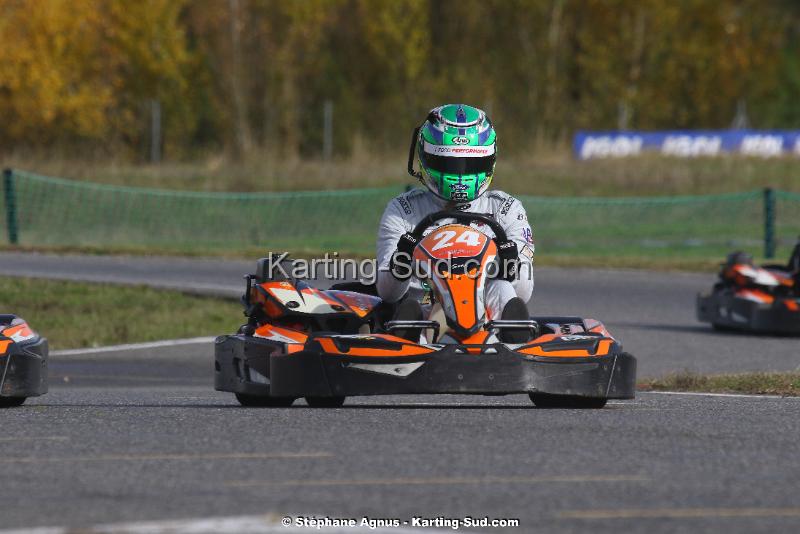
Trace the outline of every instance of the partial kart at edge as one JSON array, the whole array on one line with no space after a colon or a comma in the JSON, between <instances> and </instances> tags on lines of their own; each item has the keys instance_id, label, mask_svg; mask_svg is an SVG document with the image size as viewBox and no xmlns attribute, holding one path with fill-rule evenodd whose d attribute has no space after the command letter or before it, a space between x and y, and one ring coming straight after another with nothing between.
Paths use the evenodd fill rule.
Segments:
<instances>
[{"instance_id":1,"label":"partial kart at edge","mask_svg":"<svg viewBox=\"0 0 800 534\"><path fill-rule=\"evenodd\" d=\"M47 339L35 332L22 318L9 314L0 314L0 408L19 406L23 404L28 397L44 395L48 390L48 357L49 351Z\"/></svg>"},{"instance_id":2,"label":"partial kart at edge","mask_svg":"<svg viewBox=\"0 0 800 534\"><path fill-rule=\"evenodd\" d=\"M717 281L709 293L698 295L696 308L698 321L711 323L714 328L721 330L738 330L747 332L767 334L800 335L800 240L786 265L774 264L757 266L750 255L742 252L731 253L722 267Z\"/></svg>"}]
</instances>

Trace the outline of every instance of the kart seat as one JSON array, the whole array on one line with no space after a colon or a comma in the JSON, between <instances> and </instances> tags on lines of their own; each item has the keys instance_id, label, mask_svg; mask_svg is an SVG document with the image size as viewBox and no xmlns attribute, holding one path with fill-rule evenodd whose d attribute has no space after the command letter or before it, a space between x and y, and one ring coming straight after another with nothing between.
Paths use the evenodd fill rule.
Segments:
<instances>
[{"instance_id":1,"label":"kart seat","mask_svg":"<svg viewBox=\"0 0 800 534\"><path fill-rule=\"evenodd\" d=\"M272 256L258 259L256 263L256 269L255 276L256 282L260 284L269 281L289 281L278 268L273 268L271 273L270 266L274 267L274 262L277 262L279 255L273 254ZM291 260L286 258L279 263L287 273L287 274L291 272Z\"/></svg>"},{"instance_id":2,"label":"kart seat","mask_svg":"<svg viewBox=\"0 0 800 534\"><path fill-rule=\"evenodd\" d=\"M741 264L753 266L754 264L753 258L751 254L744 252L740 251L736 251L729 254L726 259L725 266L726 268L731 267L737 264Z\"/></svg>"},{"instance_id":3,"label":"kart seat","mask_svg":"<svg viewBox=\"0 0 800 534\"><path fill-rule=\"evenodd\" d=\"M800 273L800 241L799 239L794 248L787 265L789 272L795 274Z\"/></svg>"}]
</instances>

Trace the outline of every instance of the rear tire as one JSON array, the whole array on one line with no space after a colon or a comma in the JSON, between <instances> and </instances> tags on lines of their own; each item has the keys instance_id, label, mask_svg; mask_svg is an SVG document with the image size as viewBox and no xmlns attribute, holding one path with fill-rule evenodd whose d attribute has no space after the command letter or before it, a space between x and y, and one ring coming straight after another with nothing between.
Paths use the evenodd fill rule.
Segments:
<instances>
[{"instance_id":1,"label":"rear tire","mask_svg":"<svg viewBox=\"0 0 800 534\"><path fill-rule=\"evenodd\" d=\"M235 393L236 398L241 405L247 407L288 407L292 405L295 399L292 397L279 397L261 396L239 393Z\"/></svg>"},{"instance_id":2,"label":"rear tire","mask_svg":"<svg viewBox=\"0 0 800 534\"><path fill-rule=\"evenodd\" d=\"M306 402L310 407L317 408L337 408L342 407L344 403L346 398L345 396L336 396L332 397L305 397Z\"/></svg>"},{"instance_id":3,"label":"rear tire","mask_svg":"<svg viewBox=\"0 0 800 534\"><path fill-rule=\"evenodd\" d=\"M560 395L540 393L530 393L529 396L531 400L537 408L551 409L552 408L575 409L602 409L607 403L607 398L586 397L567 395Z\"/></svg>"},{"instance_id":4,"label":"rear tire","mask_svg":"<svg viewBox=\"0 0 800 534\"><path fill-rule=\"evenodd\" d=\"M25 397L0 397L0 408L15 407L21 406L25 402L27 398Z\"/></svg>"}]
</instances>

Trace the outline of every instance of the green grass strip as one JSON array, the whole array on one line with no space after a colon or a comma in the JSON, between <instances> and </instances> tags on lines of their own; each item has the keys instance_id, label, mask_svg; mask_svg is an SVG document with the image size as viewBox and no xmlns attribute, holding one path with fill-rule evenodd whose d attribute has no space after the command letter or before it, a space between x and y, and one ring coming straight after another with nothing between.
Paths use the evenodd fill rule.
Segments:
<instances>
[{"instance_id":1,"label":"green grass strip","mask_svg":"<svg viewBox=\"0 0 800 534\"><path fill-rule=\"evenodd\" d=\"M684 371L656 379L642 381L637 388L644 391L669 391L748 394L765 395L800 396L800 372L754 372L731 374L705 375Z\"/></svg>"},{"instance_id":2,"label":"green grass strip","mask_svg":"<svg viewBox=\"0 0 800 534\"><path fill-rule=\"evenodd\" d=\"M177 291L160 290L137 286L124 286L5 277L0 277L0 313L11 313L22 317L37 331L49 339L51 349L67 349L215 335L233 332L244 321L241 306L233 301L214 298L188 295Z\"/></svg>"}]
</instances>

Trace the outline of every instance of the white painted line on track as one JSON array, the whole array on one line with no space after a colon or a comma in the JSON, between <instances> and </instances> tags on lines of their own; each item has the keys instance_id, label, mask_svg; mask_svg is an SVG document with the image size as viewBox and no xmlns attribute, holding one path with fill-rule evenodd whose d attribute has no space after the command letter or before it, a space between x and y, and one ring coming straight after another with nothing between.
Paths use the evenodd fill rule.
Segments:
<instances>
[{"instance_id":1,"label":"white painted line on track","mask_svg":"<svg viewBox=\"0 0 800 534\"><path fill-rule=\"evenodd\" d=\"M216 337L197 337L190 338L138 343L99 347L76 349L56 350L49 353L53 356L65 356L95 354L119 352L157 348L198 344L204 344L213 342Z\"/></svg>"},{"instance_id":2,"label":"white painted line on track","mask_svg":"<svg viewBox=\"0 0 800 534\"><path fill-rule=\"evenodd\" d=\"M358 532L369 532L375 534L413 534L437 532L445 532L440 529L400 527L382 527L370 528L366 526L351 527L347 526L326 526L319 529L306 526L283 526L282 522L286 517L282 519L275 515L220 517L175 520L153 521L97 525L79 528L65 527L50 527L10 530L0 530L0 534L169 534L238 534L242 533L259 534L270 534L298 532L324 532L328 534L336 534ZM323 517L310 515L302 517ZM354 518L359 522L361 518Z\"/></svg>"},{"instance_id":3,"label":"white painted line on track","mask_svg":"<svg viewBox=\"0 0 800 534\"><path fill-rule=\"evenodd\" d=\"M741 394L725 393L697 392L664 391L663 391L642 391L636 393L643 394L672 395L677 396L690 396L711 397L734 398L768 399L800 400L800 397L796 397L776 395Z\"/></svg>"}]
</instances>

